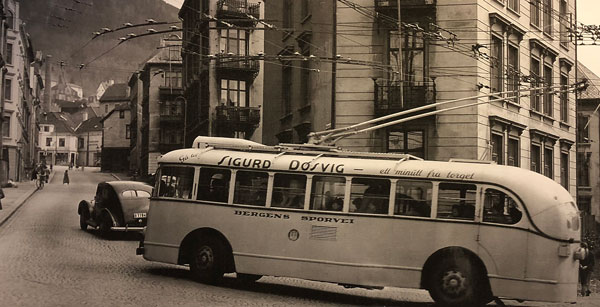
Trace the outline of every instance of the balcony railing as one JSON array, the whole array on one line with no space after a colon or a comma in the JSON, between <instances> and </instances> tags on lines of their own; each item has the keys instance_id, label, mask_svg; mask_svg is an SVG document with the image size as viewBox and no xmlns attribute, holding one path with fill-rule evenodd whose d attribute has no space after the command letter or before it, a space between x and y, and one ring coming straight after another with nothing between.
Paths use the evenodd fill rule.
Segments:
<instances>
[{"instance_id":1,"label":"balcony railing","mask_svg":"<svg viewBox=\"0 0 600 307\"><path fill-rule=\"evenodd\" d=\"M178 106L161 106L160 111L160 121L163 122L182 122L184 119L184 112L182 107Z\"/></svg>"},{"instance_id":2,"label":"balcony railing","mask_svg":"<svg viewBox=\"0 0 600 307\"><path fill-rule=\"evenodd\" d=\"M403 86L403 100L400 99L401 91L401 85L396 82L389 82L375 81L375 116L381 116L398 112L426 105L435 103L436 90L434 82L411 82Z\"/></svg>"},{"instance_id":3,"label":"balcony railing","mask_svg":"<svg viewBox=\"0 0 600 307\"><path fill-rule=\"evenodd\" d=\"M250 3L246 0L218 0L217 3L217 18L239 18L243 19L250 20L246 15L247 14L252 16L258 19L260 18L260 7L258 3Z\"/></svg>"},{"instance_id":4,"label":"balcony railing","mask_svg":"<svg viewBox=\"0 0 600 307\"><path fill-rule=\"evenodd\" d=\"M216 66L218 73L228 75L226 74L231 74L235 75L244 74L249 76L247 77L255 77L258 73L260 69L260 64L258 60L246 59L241 56L224 56L218 58L216 62Z\"/></svg>"},{"instance_id":5,"label":"balcony railing","mask_svg":"<svg viewBox=\"0 0 600 307\"><path fill-rule=\"evenodd\" d=\"M233 131L249 131L255 129L260 122L260 107L241 107L220 105L216 107L216 120L220 128Z\"/></svg>"}]
</instances>

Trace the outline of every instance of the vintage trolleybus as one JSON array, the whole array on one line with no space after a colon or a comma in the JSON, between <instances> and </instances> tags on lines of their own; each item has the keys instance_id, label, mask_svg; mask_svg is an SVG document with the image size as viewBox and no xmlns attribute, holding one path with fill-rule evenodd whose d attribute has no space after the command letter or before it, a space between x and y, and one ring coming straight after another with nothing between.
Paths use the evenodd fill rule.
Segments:
<instances>
[{"instance_id":1,"label":"vintage trolleybus","mask_svg":"<svg viewBox=\"0 0 600 307\"><path fill-rule=\"evenodd\" d=\"M434 300L445 305L462 306L484 304L496 297L556 302L575 302L576 296L580 232L579 213L569 192L551 179L524 169L474 161L435 162L422 160L408 155L349 152L325 146L297 145L266 146L248 141L220 138L198 137L192 148L173 151L160 158L145 234L137 251L147 260L190 266L192 274L202 282L215 283L226 273L236 272L239 279L255 280L264 275L283 276L337 283L345 286L422 288L428 290Z\"/></svg>"}]
</instances>

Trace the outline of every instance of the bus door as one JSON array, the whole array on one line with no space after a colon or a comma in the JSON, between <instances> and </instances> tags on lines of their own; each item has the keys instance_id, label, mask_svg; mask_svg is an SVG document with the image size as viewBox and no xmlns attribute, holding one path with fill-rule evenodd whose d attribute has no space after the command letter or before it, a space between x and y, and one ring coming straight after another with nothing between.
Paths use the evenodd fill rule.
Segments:
<instances>
[{"instance_id":1,"label":"bus door","mask_svg":"<svg viewBox=\"0 0 600 307\"><path fill-rule=\"evenodd\" d=\"M498 187L490 186L481 186L480 205L478 212L479 225L478 244L478 254L487 266L487 270L490 277L524 278L526 274L527 250L527 233L522 226L524 222L523 213L523 208L516 198L507 191Z\"/></svg>"}]
</instances>

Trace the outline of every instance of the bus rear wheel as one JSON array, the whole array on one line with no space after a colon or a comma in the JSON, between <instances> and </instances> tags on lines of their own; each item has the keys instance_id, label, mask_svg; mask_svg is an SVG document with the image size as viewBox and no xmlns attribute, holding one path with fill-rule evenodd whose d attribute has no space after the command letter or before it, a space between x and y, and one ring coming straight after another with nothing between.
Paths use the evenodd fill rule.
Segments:
<instances>
[{"instance_id":1,"label":"bus rear wheel","mask_svg":"<svg viewBox=\"0 0 600 307\"><path fill-rule=\"evenodd\" d=\"M193 278L203 283L212 284L218 283L222 278L224 273L225 255L224 248L220 241L212 237L203 237L205 236L199 238L199 239L193 248L190 263L190 268Z\"/></svg>"},{"instance_id":2,"label":"bus rear wheel","mask_svg":"<svg viewBox=\"0 0 600 307\"><path fill-rule=\"evenodd\" d=\"M430 294L436 303L442 306L481 306L486 305L482 296L484 280L481 270L466 257L461 257L451 256L442 259L434 267L430 277L429 290Z\"/></svg>"}]
</instances>

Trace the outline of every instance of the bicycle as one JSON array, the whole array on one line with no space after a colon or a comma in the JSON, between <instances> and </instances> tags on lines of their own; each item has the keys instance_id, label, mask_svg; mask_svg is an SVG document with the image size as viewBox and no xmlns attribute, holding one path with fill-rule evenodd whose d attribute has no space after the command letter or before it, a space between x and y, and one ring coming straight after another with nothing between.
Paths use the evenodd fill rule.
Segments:
<instances>
[{"instance_id":1,"label":"bicycle","mask_svg":"<svg viewBox=\"0 0 600 307\"><path fill-rule=\"evenodd\" d=\"M38 176L37 180L36 181L36 185L37 189L43 189L45 182L46 181L45 176Z\"/></svg>"}]
</instances>

